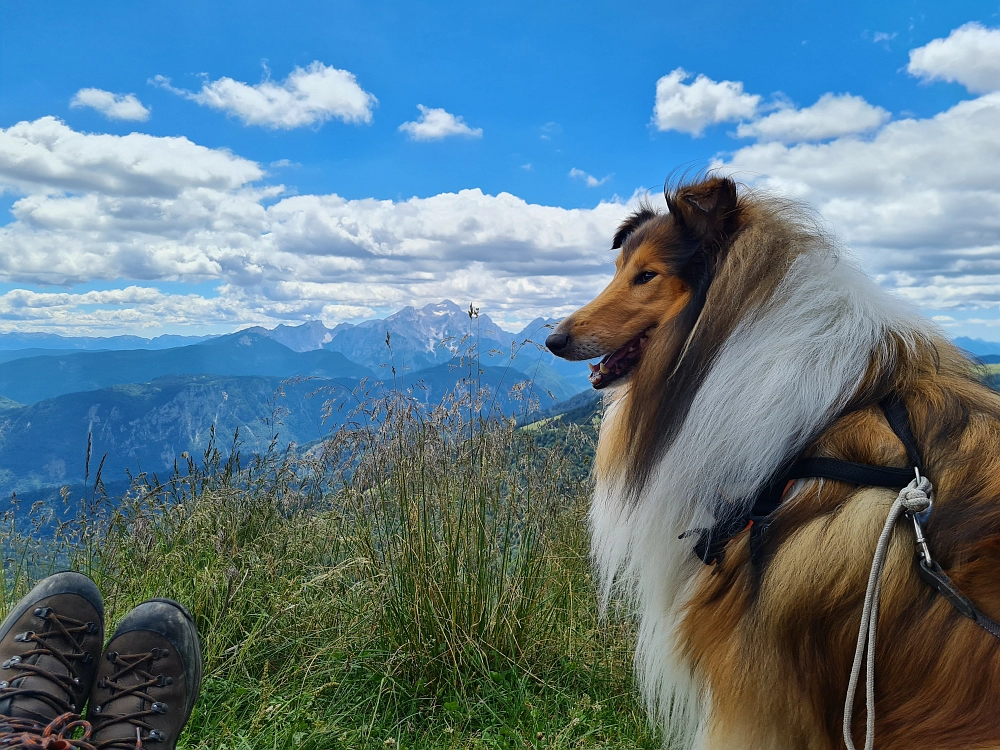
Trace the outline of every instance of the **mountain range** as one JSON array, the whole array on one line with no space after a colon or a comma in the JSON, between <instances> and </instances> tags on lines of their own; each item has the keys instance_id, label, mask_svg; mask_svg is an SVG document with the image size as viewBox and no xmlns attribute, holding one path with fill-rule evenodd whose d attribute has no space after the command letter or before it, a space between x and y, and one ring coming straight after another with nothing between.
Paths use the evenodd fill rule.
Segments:
<instances>
[{"instance_id":1,"label":"mountain range","mask_svg":"<svg viewBox=\"0 0 1000 750\"><path fill-rule=\"evenodd\" d=\"M196 455L205 448L213 425L220 445L225 446L238 426L244 452L264 451L276 431L282 444L314 442L339 424L344 412L323 409L331 393L347 394L366 381L368 391L398 387L431 404L458 388L484 387L491 407L504 414L524 414L526 404L508 393L517 382L530 381L525 393L540 408L547 408L588 386L585 365L560 362L526 338L545 336L549 322L540 320L516 333L507 332L484 315L473 315L448 301L418 309L406 308L384 319L327 328L318 321L269 329L254 327L216 337L154 337L71 338L44 334L0 334L0 492L81 483L87 473L87 445L91 446L90 476L105 455L104 480L119 481L128 471L169 471L182 451ZM270 418L280 413L280 425Z\"/></svg>"},{"instance_id":2,"label":"mountain range","mask_svg":"<svg viewBox=\"0 0 1000 750\"><path fill-rule=\"evenodd\" d=\"M433 403L459 388L485 387L490 407L525 424L578 413L585 422L596 407L599 395L590 390L587 366L554 358L541 344L556 321L539 318L515 332L505 330L486 314L445 301L420 308L406 307L385 318L329 328L319 321L265 328L251 327L222 336L74 337L37 333L0 333L0 493L81 483L87 473L87 445L92 449L91 475L105 454L104 481L120 481L128 470L169 471L182 451L197 455L206 445L214 425L219 445L226 446L239 427L244 452L264 451L277 431L281 444L307 444L319 439L343 421L345 412L323 408L332 395L347 395L365 382L368 391L390 388L404 389L423 402ZM1000 360L1000 344L961 337L955 343L984 361ZM511 387L526 380L530 386L523 392L539 411L533 416L527 414L525 401L510 396Z\"/></svg>"}]
</instances>

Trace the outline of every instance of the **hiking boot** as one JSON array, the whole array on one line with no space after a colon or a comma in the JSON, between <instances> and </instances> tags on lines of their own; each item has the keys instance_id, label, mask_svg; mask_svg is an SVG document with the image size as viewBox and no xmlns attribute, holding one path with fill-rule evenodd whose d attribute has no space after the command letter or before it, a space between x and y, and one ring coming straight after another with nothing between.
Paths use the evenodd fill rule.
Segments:
<instances>
[{"instance_id":1,"label":"hiking boot","mask_svg":"<svg viewBox=\"0 0 1000 750\"><path fill-rule=\"evenodd\" d=\"M0 741L14 731L30 731L33 726L39 733L57 719L70 724L81 712L94 683L104 635L104 611L102 597L95 584L86 576L75 572L61 572L48 577L37 584L13 609L0 626Z\"/></svg>"},{"instance_id":2,"label":"hiking boot","mask_svg":"<svg viewBox=\"0 0 1000 750\"><path fill-rule=\"evenodd\" d=\"M97 682L91 695L87 718L94 728L91 741L98 750L134 750L138 748L174 750L180 734L190 715L199 692L202 673L201 649L196 627L190 613L178 603L167 599L152 599L133 609L120 624L109 642L98 668Z\"/></svg>"}]
</instances>

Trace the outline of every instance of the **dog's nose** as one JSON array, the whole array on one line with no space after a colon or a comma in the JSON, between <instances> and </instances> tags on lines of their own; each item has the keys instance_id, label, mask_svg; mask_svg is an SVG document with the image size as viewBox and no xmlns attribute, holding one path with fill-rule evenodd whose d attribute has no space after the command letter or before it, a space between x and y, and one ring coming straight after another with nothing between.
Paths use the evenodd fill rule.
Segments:
<instances>
[{"instance_id":1,"label":"dog's nose","mask_svg":"<svg viewBox=\"0 0 1000 750\"><path fill-rule=\"evenodd\" d=\"M554 354L558 354L564 350L568 345L570 338L569 334L561 333L552 333L546 338L545 343L546 347Z\"/></svg>"}]
</instances>

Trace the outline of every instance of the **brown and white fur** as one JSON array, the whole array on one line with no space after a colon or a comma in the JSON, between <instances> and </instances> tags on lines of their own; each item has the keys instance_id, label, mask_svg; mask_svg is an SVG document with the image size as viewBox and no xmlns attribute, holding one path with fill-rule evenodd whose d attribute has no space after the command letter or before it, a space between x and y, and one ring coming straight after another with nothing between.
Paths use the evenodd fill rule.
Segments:
<instances>
[{"instance_id":1,"label":"brown and white fur","mask_svg":"<svg viewBox=\"0 0 1000 750\"><path fill-rule=\"evenodd\" d=\"M597 298L564 320L549 339L550 349L569 360L605 356L608 372L591 376L597 386L609 386L594 471L596 484L590 517L594 561L604 599L625 595L635 606L639 623L636 664L640 687L651 712L680 746L708 750L727 748L827 750L840 747L843 707L872 554L895 493L829 480L801 480L790 488L770 527L763 556L751 560L746 530L729 542L722 563L707 567L692 553L693 538L679 539L685 530L708 526L724 513L746 513L759 487L791 456L814 455L885 466L908 467L907 456L876 403L892 391L903 396L936 498L926 531L932 552L960 589L988 616L1000 620L1000 397L976 381L973 365L928 323L837 255L833 242L793 204L746 191L725 178L713 177L667 191L668 214L643 207L622 224L612 246L621 249L614 278ZM963 617L916 576L913 526L899 524L890 547L883 584L876 656L876 746L882 750L925 748L1000 748L1000 642ZM853 710L855 743L864 742L863 687Z\"/></svg>"}]
</instances>

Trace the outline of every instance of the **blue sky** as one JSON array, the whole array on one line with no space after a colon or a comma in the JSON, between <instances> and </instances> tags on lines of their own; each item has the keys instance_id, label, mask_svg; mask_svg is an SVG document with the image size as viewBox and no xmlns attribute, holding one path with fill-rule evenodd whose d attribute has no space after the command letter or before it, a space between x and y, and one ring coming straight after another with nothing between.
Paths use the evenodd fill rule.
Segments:
<instances>
[{"instance_id":1,"label":"blue sky","mask_svg":"<svg viewBox=\"0 0 1000 750\"><path fill-rule=\"evenodd\" d=\"M512 325L539 315L559 317L591 297L609 279L611 232L638 194L658 188L677 169L723 165L739 176L812 203L867 270L957 334L999 339L1000 261L1000 151L985 134L1000 123L1000 5L994 3L713 3L662 5L615 3L33 3L0 1L0 329L89 333L191 333L320 318L330 325L446 298L478 304Z\"/></svg>"}]
</instances>

